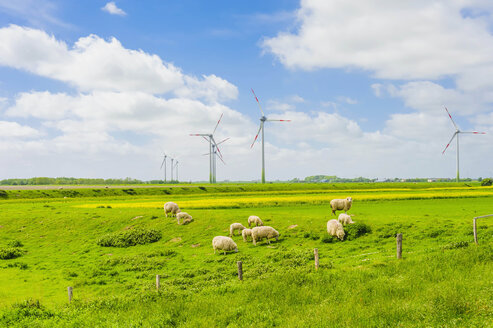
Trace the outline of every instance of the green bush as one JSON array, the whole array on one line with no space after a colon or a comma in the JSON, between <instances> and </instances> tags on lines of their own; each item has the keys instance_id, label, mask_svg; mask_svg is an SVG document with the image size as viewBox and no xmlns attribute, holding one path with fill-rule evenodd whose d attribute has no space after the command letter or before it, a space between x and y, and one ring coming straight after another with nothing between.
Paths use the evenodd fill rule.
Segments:
<instances>
[{"instance_id":1,"label":"green bush","mask_svg":"<svg viewBox=\"0 0 493 328\"><path fill-rule=\"evenodd\" d=\"M344 231L345 229L345 240L353 240L372 231L370 226L363 223L359 223L357 222L355 223L346 225Z\"/></svg>"},{"instance_id":2,"label":"green bush","mask_svg":"<svg viewBox=\"0 0 493 328\"><path fill-rule=\"evenodd\" d=\"M457 242L453 242L442 247L445 249L455 249L459 248L468 247L469 245L470 244L466 241L461 241Z\"/></svg>"},{"instance_id":3,"label":"green bush","mask_svg":"<svg viewBox=\"0 0 493 328\"><path fill-rule=\"evenodd\" d=\"M485 178L487 179L483 179L481 182L481 186L492 186L493 184L493 180L490 178Z\"/></svg>"},{"instance_id":4,"label":"green bush","mask_svg":"<svg viewBox=\"0 0 493 328\"><path fill-rule=\"evenodd\" d=\"M322 237L321 240L324 243L333 243L337 241L338 241L337 237L335 237L330 235L326 235Z\"/></svg>"},{"instance_id":5,"label":"green bush","mask_svg":"<svg viewBox=\"0 0 493 328\"><path fill-rule=\"evenodd\" d=\"M0 259L13 259L22 256L23 252L21 249L14 247L10 247L8 248L1 248L0 251Z\"/></svg>"},{"instance_id":6,"label":"green bush","mask_svg":"<svg viewBox=\"0 0 493 328\"><path fill-rule=\"evenodd\" d=\"M8 195L6 191L4 190L0 190L0 198L4 198L4 199L8 198Z\"/></svg>"},{"instance_id":7,"label":"green bush","mask_svg":"<svg viewBox=\"0 0 493 328\"><path fill-rule=\"evenodd\" d=\"M131 230L123 231L107 234L99 238L97 242L98 245L106 247L127 247L136 245L141 244L146 244L156 242L162 238L162 232L152 229L137 228Z\"/></svg>"},{"instance_id":8,"label":"green bush","mask_svg":"<svg viewBox=\"0 0 493 328\"><path fill-rule=\"evenodd\" d=\"M16 240L9 242L7 245L10 247L22 247L25 245L21 244L23 243L17 240Z\"/></svg>"}]
</instances>

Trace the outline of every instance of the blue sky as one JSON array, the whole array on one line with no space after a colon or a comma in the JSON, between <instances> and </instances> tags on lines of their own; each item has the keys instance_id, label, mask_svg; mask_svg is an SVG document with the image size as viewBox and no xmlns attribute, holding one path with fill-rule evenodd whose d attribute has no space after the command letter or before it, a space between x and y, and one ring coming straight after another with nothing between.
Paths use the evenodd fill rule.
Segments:
<instances>
[{"instance_id":1,"label":"blue sky","mask_svg":"<svg viewBox=\"0 0 493 328\"><path fill-rule=\"evenodd\" d=\"M260 176L260 145L249 149L258 128L259 111L249 88L253 87L269 117L293 119L291 123L266 123L267 180L300 178L317 173L347 177L455 177L455 143L442 156L442 151L455 130L442 106L447 105L461 129L486 131L486 135L461 137L461 175L467 177L492 176L491 159L493 82L490 78L493 67L492 5L487 1L403 1L377 0L362 4L358 1L113 1L88 1L20 0L15 2L0 0L0 130L0 178L50 176L160 178L159 164L163 150L180 160L180 180L206 180L208 176L207 143L188 134L208 132L223 112L224 117L217 131L217 139L232 137L221 147L226 165L218 163L218 180L254 180Z\"/></svg>"}]
</instances>

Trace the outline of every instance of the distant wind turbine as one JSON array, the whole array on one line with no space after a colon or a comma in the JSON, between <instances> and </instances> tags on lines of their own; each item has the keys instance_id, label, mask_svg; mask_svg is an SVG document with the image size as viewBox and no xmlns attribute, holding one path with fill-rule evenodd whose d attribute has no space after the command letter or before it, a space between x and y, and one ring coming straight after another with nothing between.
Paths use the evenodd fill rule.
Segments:
<instances>
[{"instance_id":1,"label":"distant wind turbine","mask_svg":"<svg viewBox=\"0 0 493 328\"><path fill-rule=\"evenodd\" d=\"M262 139L262 168L261 179L262 183L265 183L265 167L264 146L264 122L269 121L290 122L292 120L281 120L269 119L265 116L258 99L253 89L251 89L252 92L257 102L262 115L260 118L260 125L259 129L251 146L251 148L253 147L259 135L260 131L262 132L261 141Z\"/></svg>"},{"instance_id":2,"label":"distant wind turbine","mask_svg":"<svg viewBox=\"0 0 493 328\"><path fill-rule=\"evenodd\" d=\"M179 161L177 159L176 161L175 167L176 171L176 181L178 182L179 181L178 178L178 165Z\"/></svg>"},{"instance_id":3,"label":"distant wind turbine","mask_svg":"<svg viewBox=\"0 0 493 328\"><path fill-rule=\"evenodd\" d=\"M456 137L456 165L457 171L456 176L456 180L458 183L460 178L459 171L459 136L461 133L474 134L486 134L485 132L469 131L461 131L456 124L453 119L451 115L446 107L444 107L448 114L456 130L452 136L452 137L446 146L442 153L443 155L447 149L455 137Z\"/></svg>"},{"instance_id":4,"label":"distant wind turbine","mask_svg":"<svg viewBox=\"0 0 493 328\"><path fill-rule=\"evenodd\" d=\"M164 182L166 183L167 178L166 175L166 162L167 156L164 152L163 156L164 155L163 161L160 168L161 169L162 169L164 165Z\"/></svg>"},{"instance_id":5,"label":"distant wind turbine","mask_svg":"<svg viewBox=\"0 0 493 328\"><path fill-rule=\"evenodd\" d=\"M190 136L202 136L205 140L209 142L209 168L210 166L209 181L211 184L216 182L215 162L216 154L222 161L222 155L217 143L215 142L214 135L221 120L223 116L222 113L212 133L210 134L190 134ZM225 141L224 139L221 143Z\"/></svg>"}]
</instances>

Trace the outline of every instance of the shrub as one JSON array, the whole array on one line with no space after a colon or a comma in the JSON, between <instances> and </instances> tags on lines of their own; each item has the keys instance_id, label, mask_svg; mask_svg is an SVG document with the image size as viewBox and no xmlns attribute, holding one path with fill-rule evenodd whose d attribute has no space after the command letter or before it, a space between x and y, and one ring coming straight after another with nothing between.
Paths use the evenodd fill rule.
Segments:
<instances>
[{"instance_id":1,"label":"shrub","mask_svg":"<svg viewBox=\"0 0 493 328\"><path fill-rule=\"evenodd\" d=\"M485 178L487 179L483 179L481 182L481 186L492 186L493 184L493 180L490 178Z\"/></svg>"},{"instance_id":2,"label":"shrub","mask_svg":"<svg viewBox=\"0 0 493 328\"><path fill-rule=\"evenodd\" d=\"M106 247L127 247L136 245L141 244L146 244L156 242L162 238L162 232L152 229L137 228L131 230L123 231L107 234L99 238L97 242L98 245Z\"/></svg>"},{"instance_id":3,"label":"shrub","mask_svg":"<svg viewBox=\"0 0 493 328\"><path fill-rule=\"evenodd\" d=\"M363 223L359 223L357 222L355 223L346 225L345 228L345 240L353 240L359 237L368 233L371 233L371 228L370 226Z\"/></svg>"},{"instance_id":4,"label":"shrub","mask_svg":"<svg viewBox=\"0 0 493 328\"><path fill-rule=\"evenodd\" d=\"M6 191L4 190L0 190L0 198L4 198L4 199L8 198L8 195Z\"/></svg>"},{"instance_id":5,"label":"shrub","mask_svg":"<svg viewBox=\"0 0 493 328\"><path fill-rule=\"evenodd\" d=\"M17 240L15 240L8 243L9 248L10 247L22 247L25 245L21 244L23 243Z\"/></svg>"},{"instance_id":6,"label":"shrub","mask_svg":"<svg viewBox=\"0 0 493 328\"><path fill-rule=\"evenodd\" d=\"M13 259L22 256L23 252L21 249L14 247L10 247L8 248L4 248L0 249L0 259Z\"/></svg>"}]
</instances>

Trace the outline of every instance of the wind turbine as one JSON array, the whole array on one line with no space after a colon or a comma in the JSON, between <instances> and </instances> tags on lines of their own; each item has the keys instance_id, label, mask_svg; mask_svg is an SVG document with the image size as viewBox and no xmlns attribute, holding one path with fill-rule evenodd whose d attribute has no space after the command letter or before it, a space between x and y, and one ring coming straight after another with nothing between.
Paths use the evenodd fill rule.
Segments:
<instances>
[{"instance_id":1,"label":"wind turbine","mask_svg":"<svg viewBox=\"0 0 493 328\"><path fill-rule=\"evenodd\" d=\"M171 168L170 166L171 170L171 181L173 181L173 167L174 167L173 163L174 159L172 157L171 160Z\"/></svg>"},{"instance_id":2,"label":"wind turbine","mask_svg":"<svg viewBox=\"0 0 493 328\"><path fill-rule=\"evenodd\" d=\"M253 89L251 89L252 92L257 102L262 115L260 118L260 125L259 129L251 146L251 148L253 147L257 139L260 132L261 130L262 134L262 138L261 136L262 144L262 170L261 177L262 183L265 183L265 167L264 146L264 122L269 121L290 122L292 120L279 120L269 119L265 116L258 99Z\"/></svg>"},{"instance_id":3,"label":"wind turbine","mask_svg":"<svg viewBox=\"0 0 493 328\"><path fill-rule=\"evenodd\" d=\"M176 161L175 167L176 171L176 181L178 181L178 165L179 161L177 159Z\"/></svg>"},{"instance_id":4,"label":"wind turbine","mask_svg":"<svg viewBox=\"0 0 493 328\"><path fill-rule=\"evenodd\" d=\"M456 130L452 136L452 137L446 146L442 153L443 155L455 137L457 137L456 140L456 147L457 145L456 154L456 169L457 167L456 181L459 182L459 136L461 133L476 134L486 134L485 132L469 131L461 131L453 120L451 115L446 107L444 107L448 114Z\"/></svg>"},{"instance_id":5,"label":"wind turbine","mask_svg":"<svg viewBox=\"0 0 493 328\"><path fill-rule=\"evenodd\" d=\"M223 163L224 164L226 164L222 157L222 153L221 155L219 148L217 146L230 139L229 137L217 143L212 145L212 149L213 159L212 164L213 162L212 171L212 178L214 183L216 183L216 157L220 159ZM205 156L205 155L209 155L207 152L206 154L202 154Z\"/></svg>"},{"instance_id":6,"label":"wind turbine","mask_svg":"<svg viewBox=\"0 0 493 328\"><path fill-rule=\"evenodd\" d=\"M215 183L216 178L215 175L215 162L216 150L218 151L218 155L222 161L222 155L219 149L217 144L214 139L214 133L215 133L220 122L223 116L223 114L222 113L212 133L210 134L190 134L190 136L200 136L204 138L205 140L209 142L209 164L210 168L209 181L211 183Z\"/></svg>"},{"instance_id":7,"label":"wind turbine","mask_svg":"<svg viewBox=\"0 0 493 328\"><path fill-rule=\"evenodd\" d=\"M166 184L166 160L167 156L164 152L163 156L164 155L163 161L161 165L160 169L163 168L164 165L164 181Z\"/></svg>"}]
</instances>

